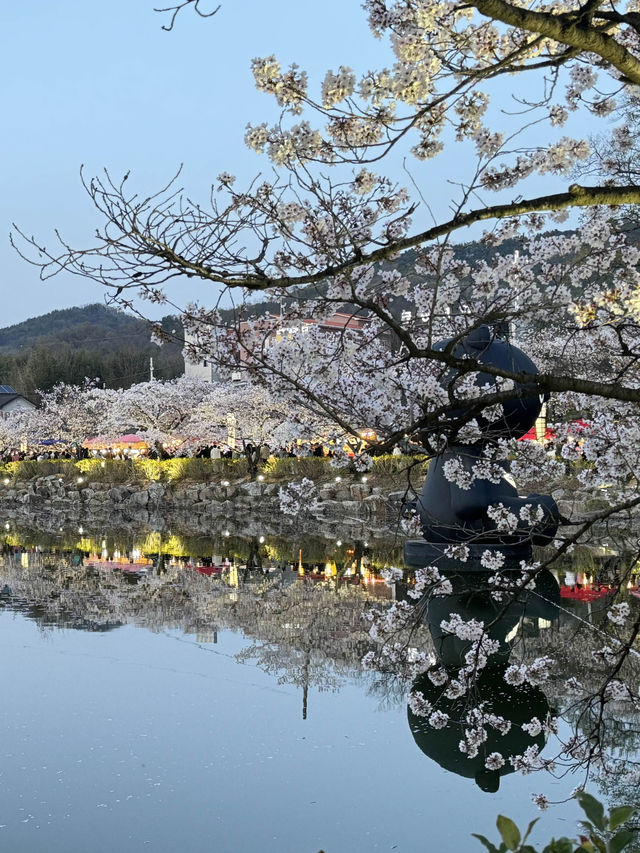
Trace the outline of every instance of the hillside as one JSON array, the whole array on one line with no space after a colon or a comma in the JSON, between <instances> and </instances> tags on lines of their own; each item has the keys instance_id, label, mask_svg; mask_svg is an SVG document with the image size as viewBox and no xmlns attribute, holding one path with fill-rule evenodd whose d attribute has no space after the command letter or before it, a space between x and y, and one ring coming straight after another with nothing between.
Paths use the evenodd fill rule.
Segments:
<instances>
[{"instance_id":1,"label":"hillside","mask_svg":"<svg viewBox=\"0 0 640 853\"><path fill-rule=\"evenodd\" d=\"M26 396L33 396L37 389L48 389L58 382L81 383L86 377L98 379L108 387L126 387L149 377L149 360L153 357L155 377L162 379L174 378L183 374L184 364L179 343L167 343L160 346L151 342L150 325L145 321L101 304L58 310L0 330L0 381L11 385ZM161 322L166 330L181 333L181 325L175 317L167 316Z\"/></svg>"},{"instance_id":2,"label":"hillside","mask_svg":"<svg viewBox=\"0 0 640 853\"><path fill-rule=\"evenodd\" d=\"M148 324L137 318L101 304L93 304L88 306L58 310L30 319L15 325L0 329L0 354L17 351L24 348L67 342L73 350L86 348L104 352L116 350L126 343L138 347L145 346L149 343L150 337Z\"/></svg>"}]
</instances>

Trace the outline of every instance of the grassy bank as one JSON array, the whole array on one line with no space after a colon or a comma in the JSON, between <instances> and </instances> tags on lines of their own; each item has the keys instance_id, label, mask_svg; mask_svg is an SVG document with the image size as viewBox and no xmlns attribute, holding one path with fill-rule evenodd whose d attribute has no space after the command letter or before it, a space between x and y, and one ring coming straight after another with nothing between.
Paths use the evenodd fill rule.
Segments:
<instances>
[{"instance_id":1,"label":"grassy bank","mask_svg":"<svg viewBox=\"0 0 640 853\"><path fill-rule=\"evenodd\" d=\"M87 459L78 461L70 460L29 460L6 463L0 466L0 478L8 485L12 482L21 482L48 476L56 476L71 483L81 477L87 482L103 482L116 484L161 482L166 483L190 482L195 483L221 482L227 480L236 482L248 479L248 467L245 458L233 459L180 458L164 460L137 459L133 460ZM319 482L330 482L340 477L345 481L357 482L364 476L356 472L331 466L329 459L313 457L291 458L277 458L271 457L261 465L259 472L266 482L284 482L306 478ZM372 468L365 476L374 484L405 483L408 473L415 477L417 483L421 482L426 470L425 457L388 456L374 457Z\"/></svg>"}]
</instances>

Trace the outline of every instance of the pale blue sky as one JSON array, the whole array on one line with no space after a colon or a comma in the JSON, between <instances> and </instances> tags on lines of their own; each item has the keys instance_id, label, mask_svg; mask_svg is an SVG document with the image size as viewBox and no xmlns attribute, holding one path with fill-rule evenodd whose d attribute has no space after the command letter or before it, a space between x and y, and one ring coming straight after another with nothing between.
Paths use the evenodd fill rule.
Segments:
<instances>
[{"instance_id":1,"label":"pale blue sky","mask_svg":"<svg viewBox=\"0 0 640 853\"><path fill-rule=\"evenodd\" d=\"M0 59L4 121L1 208L3 238L0 244L3 305L0 327L58 308L101 300L105 293L97 284L62 275L42 285L37 270L21 261L7 243L11 220L52 246L54 225L77 247L90 241L93 212L79 182L79 168L82 163L90 176L107 167L115 176L131 170L130 185L143 194L156 190L184 162L182 181L192 195L206 203L208 186L223 169L245 178L270 168L268 162L243 147L243 133L247 121L272 120L277 114L274 102L254 90L250 67L251 57L275 53L285 65L295 60L309 71L316 92L326 69L348 63L359 73L388 62L384 45L372 38L358 0L324 0L320 3L285 0L223 0L219 14L206 21L185 10L171 33L162 32L163 17L152 11L160 0L110 0L104 3L81 0L32 0L28 3L0 3L0 27L5 41ZM444 164L411 165L425 194L437 209L445 210L447 195L442 176L454 177L460 149L446 156ZM207 287L192 285L188 296L206 299ZM395 178L403 176L399 161L391 168Z\"/></svg>"},{"instance_id":2,"label":"pale blue sky","mask_svg":"<svg viewBox=\"0 0 640 853\"><path fill-rule=\"evenodd\" d=\"M131 169L131 184L142 192L155 190L184 162L183 183L206 202L207 187L223 169L249 178L269 164L243 147L245 123L275 117L270 98L253 90L250 58L275 52L287 63L296 60L320 76L330 66L350 61L355 41L380 49L367 35L367 23L357 3L326 0L321 4L294 2L290 0L226 0L216 18L201 20L187 9L169 34L160 29L167 19L152 11L158 0L110 0L104 3L81 0L32 0L28 3L1 3L0 27L4 37L1 59L2 103L4 118L1 208L3 236L0 251L3 298L2 326L57 308L103 299L101 287L65 275L42 285L36 269L21 262L7 243L11 220L53 245L52 228L57 225L72 242L83 245L90 236L92 212L78 179L80 163L92 174L107 166L116 175Z\"/></svg>"}]
</instances>

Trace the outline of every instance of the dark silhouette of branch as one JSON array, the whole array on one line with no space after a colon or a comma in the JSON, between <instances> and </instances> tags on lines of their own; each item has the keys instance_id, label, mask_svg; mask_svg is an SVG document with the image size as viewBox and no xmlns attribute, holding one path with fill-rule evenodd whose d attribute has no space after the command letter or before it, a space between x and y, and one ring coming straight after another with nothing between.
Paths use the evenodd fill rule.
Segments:
<instances>
[{"instance_id":1,"label":"dark silhouette of branch","mask_svg":"<svg viewBox=\"0 0 640 853\"><path fill-rule=\"evenodd\" d=\"M177 4L176 6L160 8L154 8L154 11L161 13L172 13L169 25L163 25L162 29L168 32L173 29L176 19L181 10L189 6L202 18L207 18L212 17L222 8L220 3L212 12L204 12L199 9L200 0L183 0L183 2Z\"/></svg>"}]
</instances>

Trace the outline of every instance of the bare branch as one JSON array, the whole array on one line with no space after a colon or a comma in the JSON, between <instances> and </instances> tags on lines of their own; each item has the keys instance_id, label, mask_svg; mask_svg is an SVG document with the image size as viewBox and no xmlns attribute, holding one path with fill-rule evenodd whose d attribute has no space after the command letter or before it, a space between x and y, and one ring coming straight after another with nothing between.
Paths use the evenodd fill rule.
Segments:
<instances>
[{"instance_id":1,"label":"bare branch","mask_svg":"<svg viewBox=\"0 0 640 853\"><path fill-rule=\"evenodd\" d=\"M201 18L207 18L212 17L221 9L221 3L211 12L204 12L199 9L200 0L183 0L183 2L177 4L176 6L160 8L154 8L154 12L165 13L171 13L169 26L163 24L162 29L165 31L170 32L173 28L178 14L189 5Z\"/></svg>"}]
</instances>

